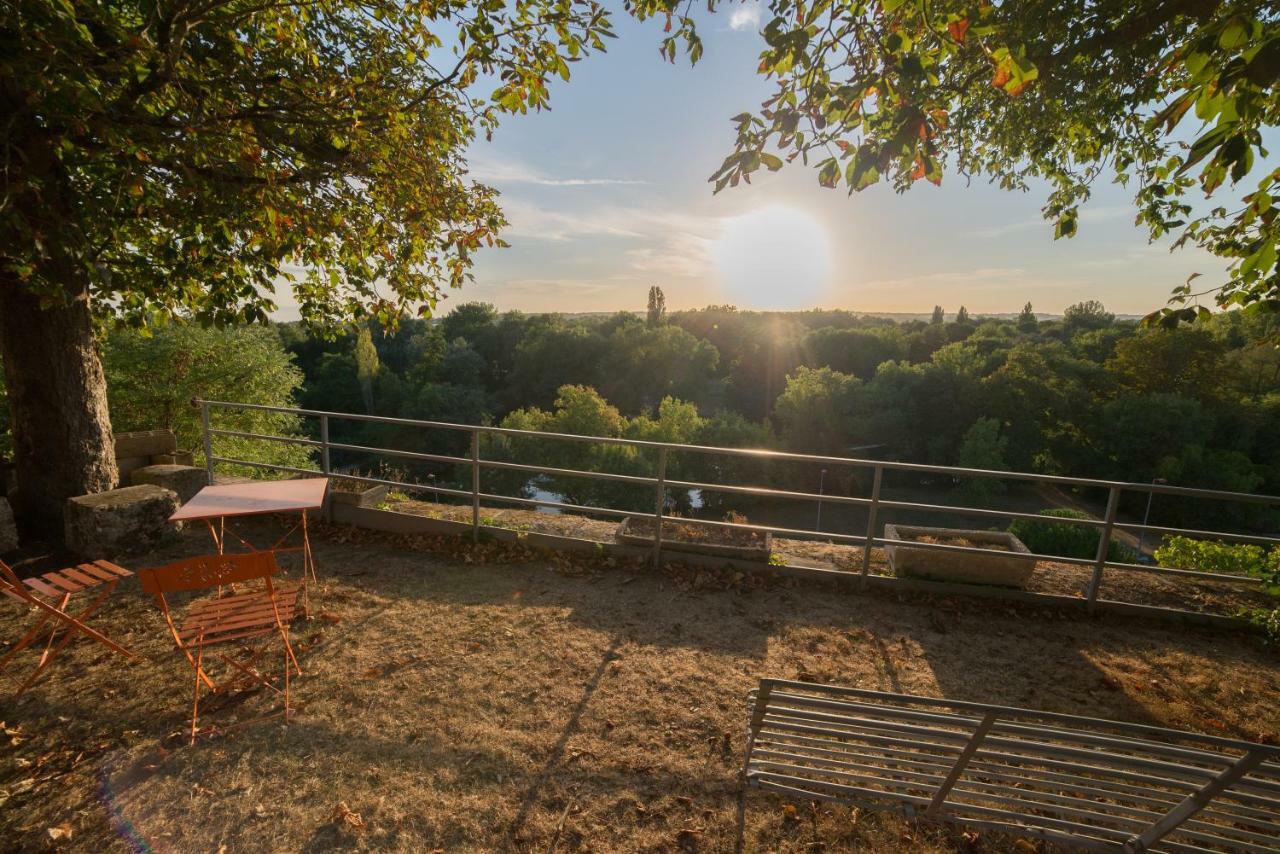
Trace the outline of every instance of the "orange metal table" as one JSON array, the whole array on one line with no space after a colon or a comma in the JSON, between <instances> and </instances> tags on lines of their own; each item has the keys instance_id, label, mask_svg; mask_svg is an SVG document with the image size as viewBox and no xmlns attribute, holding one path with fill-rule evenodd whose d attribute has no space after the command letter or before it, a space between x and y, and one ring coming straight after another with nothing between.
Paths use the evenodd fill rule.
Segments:
<instances>
[{"instance_id":1,"label":"orange metal table","mask_svg":"<svg viewBox=\"0 0 1280 854\"><path fill-rule=\"evenodd\" d=\"M327 477L276 481L260 481L206 486L170 516L170 521L204 521L220 554L225 551L228 518L297 512L301 520L286 532L269 550L276 551L301 551L303 556L303 581L304 603L308 603L309 581L316 581L316 571L308 533L308 512L322 508L328 484ZM302 546L281 547L300 528ZM230 533L252 552L262 550L234 531ZM309 612L308 604L304 604L304 611Z\"/></svg>"}]
</instances>

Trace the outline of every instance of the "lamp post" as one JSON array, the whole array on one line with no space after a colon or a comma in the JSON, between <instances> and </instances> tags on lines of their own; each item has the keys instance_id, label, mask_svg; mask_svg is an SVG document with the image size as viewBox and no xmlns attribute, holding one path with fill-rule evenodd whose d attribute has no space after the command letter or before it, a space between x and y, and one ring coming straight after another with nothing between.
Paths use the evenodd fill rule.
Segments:
<instances>
[{"instance_id":1,"label":"lamp post","mask_svg":"<svg viewBox=\"0 0 1280 854\"><path fill-rule=\"evenodd\" d=\"M827 472L825 468L820 471L819 495L815 525L815 531L821 531L822 506L822 499L821 497L824 493L825 476Z\"/></svg>"},{"instance_id":2,"label":"lamp post","mask_svg":"<svg viewBox=\"0 0 1280 854\"><path fill-rule=\"evenodd\" d=\"M1149 491L1143 519L1143 527L1140 533L1138 552L1140 561L1145 562L1146 558L1145 551L1146 527L1148 523L1151 508L1154 495L1154 491ZM1153 478L1152 484L1164 484L1168 481L1163 478Z\"/></svg>"}]
</instances>

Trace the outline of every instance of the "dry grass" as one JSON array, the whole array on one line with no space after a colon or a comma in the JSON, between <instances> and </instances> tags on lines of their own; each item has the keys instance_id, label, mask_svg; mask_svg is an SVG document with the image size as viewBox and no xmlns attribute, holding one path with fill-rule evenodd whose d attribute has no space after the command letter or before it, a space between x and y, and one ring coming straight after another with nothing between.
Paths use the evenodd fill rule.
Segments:
<instances>
[{"instance_id":1,"label":"dry grass","mask_svg":"<svg viewBox=\"0 0 1280 854\"><path fill-rule=\"evenodd\" d=\"M165 641L157 613L131 589L101 622L145 658L127 666L93 646L77 643L56 674L20 701L0 700L6 749L0 759L0 847L127 850L133 838L160 850L651 851L731 851L737 831L746 693L761 676L771 675L1075 713L1274 741L1280 728L1280 663L1251 638L1117 619L1078 620L1059 613L976 600L859 595L806 585L708 589L675 569L664 573L618 562L606 565L419 538L407 541L332 528L316 540L323 585L317 619L296 626L307 674L294 685L304 710L291 725L258 724L187 747L178 739L189 700L188 671ZM746 796L746 850L1009 850L1012 840L833 807L791 809L773 797L754 792ZM210 708L208 721L228 722L269 708L270 697L249 695ZM128 562L135 567L205 550L208 542L194 531L158 553ZM15 637L17 608L0 610L0 637Z\"/></svg>"}]
</instances>

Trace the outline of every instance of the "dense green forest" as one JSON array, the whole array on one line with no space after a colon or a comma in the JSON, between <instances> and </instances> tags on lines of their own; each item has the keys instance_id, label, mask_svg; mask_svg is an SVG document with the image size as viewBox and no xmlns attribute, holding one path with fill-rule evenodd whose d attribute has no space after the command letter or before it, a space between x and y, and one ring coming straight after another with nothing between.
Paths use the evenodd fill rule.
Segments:
<instances>
[{"instance_id":1,"label":"dense green forest","mask_svg":"<svg viewBox=\"0 0 1280 854\"><path fill-rule=\"evenodd\" d=\"M656 288L648 312L601 316L501 313L485 303L466 303L437 320L403 319L393 332L370 322L326 339L297 323L218 330L171 324L144 336L122 329L104 341L104 357L116 430L171 425L189 447L199 449L199 416L187 401L198 396L418 419L725 446L771 447L794 451L1138 481L1162 478L1173 484L1280 494L1280 318L1231 312L1170 331L1116 319L1097 301L1074 305L1060 318L1038 319L1029 304L1017 318L985 318L936 308L931 319L898 321L844 311L754 312L723 306L668 313ZM485 455L560 466L651 474L654 460L630 448L491 439ZM793 467L771 471L759 461L688 454L673 463L670 478L814 487L818 472ZM334 442L463 455L465 434L337 420L330 429ZM632 486L580 480L550 486L577 503L652 501ZM221 439L221 455L309 466L307 448ZM224 425L253 432L291 430L315 433L317 423L252 413L221 420ZM516 494L528 487L519 473L493 472L486 489ZM981 502L984 483L952 484ZM348 454L335 464L370 465L370 458ZM1185 517L1166 501L1164 513Z\"/></svg>"}]
</instances>

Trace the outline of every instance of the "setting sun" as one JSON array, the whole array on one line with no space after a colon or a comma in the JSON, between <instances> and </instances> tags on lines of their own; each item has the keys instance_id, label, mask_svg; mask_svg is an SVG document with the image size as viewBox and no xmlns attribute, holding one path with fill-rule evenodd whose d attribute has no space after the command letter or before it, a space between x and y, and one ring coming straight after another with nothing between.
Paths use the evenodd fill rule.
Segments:
<instances>
[{"instance_id":1,"label":"setting sun","mask_svg":"<svg viewBox=\"0 0 1280 854\"><path fill-rule=\"evenodd\" d=\"M725 220L722 232L711 251L729 301L753 308L793 308L810 307L822 297L827 287L830 268L830 253L826 231L818 220L803 211L783 206L770 206Z\"/></svg>"}]
</instances>

